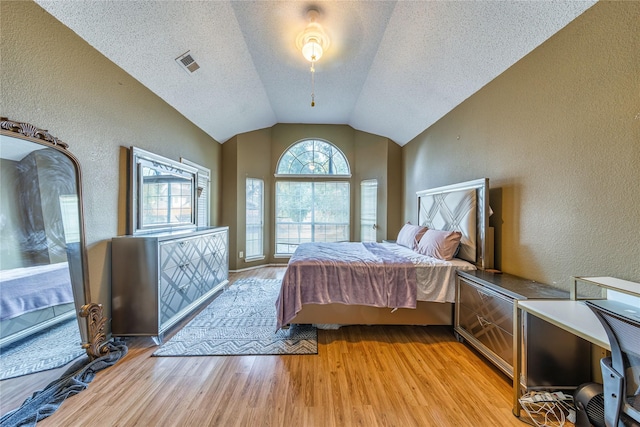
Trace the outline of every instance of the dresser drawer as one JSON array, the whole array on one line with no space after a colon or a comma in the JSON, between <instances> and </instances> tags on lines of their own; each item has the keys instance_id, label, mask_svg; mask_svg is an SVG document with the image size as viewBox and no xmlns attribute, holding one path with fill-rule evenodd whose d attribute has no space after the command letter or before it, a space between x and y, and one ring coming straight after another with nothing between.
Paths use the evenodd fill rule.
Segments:
<instances>
[{"instance_id":1,"label":"dresser drawer","mask_svg":"<svg viewBox=\"0 0 640 427\"><path fill-rule=\"evenodd\" d=\"M466 307L469 311L477 314L481 318L480 322L484 322L495 325L510 334L513 334L513 300L501 296L485 288L481 288L462 280L459 283L459 290L458 301L461 306Z\"/></svg>"},{"instance_id":2,"label":"dresser drawer","mask_svg":"<svg viewBox=\"0 0 640 427\"><path fill-rule=\"evenodd\" d=\"M498 325L489 321L480 314L463 305L462 304L459 308L459 314L458 316L459 326L485 346L486 348L508 364L509 366L513 366L513 335Z\"/></svg>"},{"instance_id":3,"label":"dresser drawer","mask_svg":"<svg viewBox=\"0 0 640 427\"><path fill-rule=\"evenodd\" d=\"M159 322L161 328L170 321L182 311L188 307L194 300L192 295L187 295L194 292L188 288L184 290L176 288L170 287L165 289L164 292L160 295L161 299L159 300L160 304L159 310L160 316Z\"/></svg>"},{"instance_id":4,"label":"dresser drawer","mask_svg":"<svg viewBox=\"0 0 640 427\"><path fill-rule=\"evenodd\" d=\"M188 264L191 259L198 253L198 239L181 239L172 241L164 242L160 243L160 269L161 271L175 268L176 266L183 267Z\"/></svg>"},{"instance_id":5,"label":"dresser drawer","mask_svg":"<svg viewBox=\"0 0 640 427\"><path fill-rule=\"evenodd\" d=\"M183 267L176 267L164 270L161 272L160 281L160 297L162 298L172 292L177 292L185 298L192 301L196 299L200 296L197 292L197 286L194 286L194 281L195 265L192 260L191 262Z\"/></svg>"},{"instance_id":6,"label":"dresser drawer","mask_svg":"<svg viewBox=\"0 0 640 427\"><path fill-rule=\"evenodd\" d=\"M208 254L203 257L196 260L196 270L194 277L196 280L203 284L202 288L209 288L210 286L205 284L218 283L227 278L223 272L223 266L219 258L216 254Z\"/></svg>"},{"instance_id":7,"label":"dresser drawer","mask_svg":"<svg viewBox=\"0 0 640 427\"><path fill-rule=\"evenodd\" d=\"M226 252L226 234L222 233L218 233L210 235L198 240L198 248L199 256L206 256L212 254L222 253Z\"/></svg>"}]
</instances>

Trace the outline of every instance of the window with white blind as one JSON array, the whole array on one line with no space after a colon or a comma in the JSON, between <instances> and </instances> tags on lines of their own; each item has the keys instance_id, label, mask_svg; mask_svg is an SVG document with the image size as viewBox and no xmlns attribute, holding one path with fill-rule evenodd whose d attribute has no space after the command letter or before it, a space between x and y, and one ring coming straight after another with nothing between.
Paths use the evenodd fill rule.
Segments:
<instances>
[{"instance_id":1,"label":"window with white blind","mask_svg":"<svg viewBox=\"0 0 640 427\"><path fill-rule=\"evenodd\" d=\"M197 169L197 181L196 204L196 225L199 227L206 227L210 225L210 178L211 174L210 169L204 167L198 164L183 158L181 158L181 162Z\"/></svg>"},{"instance_id":2,"label":"window with white blind","mask_svg":"<svg viewBox=\"0 0 640 427\"><path fill-rule=\"evenodd\" d=\"M264 183L262 179L246 178L246 226L245 259L249 260L264 257L263 245L264 225Z\"/></svg>"},{"instance_id":3,"label":"window with white blind","mask_svg":"<svg viewBox=\"0 0 640 427\"><path fill-rule=\"evenodd\" d=\"M375 242L377 238L376 234L377 228L377 194L378 184L376 179L372 179L368 180L362 180L361 185L361 242Z\"/></svg>"},{"instance_id":4,"label":"window with white blind","mask_svg":"<svg viewBox=\"0 0 640 427\"><path fill-rule=\"evenodd\" d=\"M329 242L350 241L350 183L344 179L350 177L349 165L343 153L330 142L317 139L306 139L294 144L281 156L276 170L275 219L275 247L276 255L292 255L299 244L307 242Z\"/></svg>"}]
</instances>

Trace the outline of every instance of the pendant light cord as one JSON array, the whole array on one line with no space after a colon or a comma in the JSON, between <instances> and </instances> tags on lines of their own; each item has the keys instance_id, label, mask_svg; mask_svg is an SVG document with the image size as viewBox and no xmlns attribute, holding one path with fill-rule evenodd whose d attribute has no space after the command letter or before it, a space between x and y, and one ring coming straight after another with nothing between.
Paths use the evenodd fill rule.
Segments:
<instances>
[{"instance_id":1,"label":"pendant light cord","mask_svg":"<svg viewBox=\"0 0 640 427\"><path fill-rule=\"evenodd\" d=\"M313 61L310 69L311 73L311 83L312 87L311 96L311 107L315 107L315 66L314 68L315 61Z\"/></svg>"}]
</instances>

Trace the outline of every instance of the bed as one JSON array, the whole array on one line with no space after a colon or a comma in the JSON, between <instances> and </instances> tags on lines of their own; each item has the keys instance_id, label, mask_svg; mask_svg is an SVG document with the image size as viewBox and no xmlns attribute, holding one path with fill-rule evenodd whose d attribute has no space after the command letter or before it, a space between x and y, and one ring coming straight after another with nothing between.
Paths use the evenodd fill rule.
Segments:
<instances>
[{"instance_id":1,"label":"bed","mask_svg":"<svg viewBox=\"0 0 640 427\"><path fill-rule=\"evenodd\" d=\"M373 324L452 325L452 307L455 297L455 271L459 269L468 270L493 268L493 235L488 223L490 213L489 200L489 180L484 178L417 192L418 222L413 226L406 224L397 237L406 238L402 234L405 229L425 227L430 236L442 234L459 236L455 256L450 259L438 259L432 251L418 251L417 246L425 240L418 234L412 247L405 246L406 242L368 243L354 242L301 244L292 256L287 267L276 304L278 329L293 324L315 324L328 325Z\"/></svg>"},{"instance_id":2,"label":"bed","mask_svg":"<svg viewBox=\"0 0 640 427\"><path fill-rule=\"evenodd\" d=\"M61 262L53 264L34 266L0 271L0 347L10 344L46 328L75 316L74 302L68 262Z\"/></svg>"}]
</instances>

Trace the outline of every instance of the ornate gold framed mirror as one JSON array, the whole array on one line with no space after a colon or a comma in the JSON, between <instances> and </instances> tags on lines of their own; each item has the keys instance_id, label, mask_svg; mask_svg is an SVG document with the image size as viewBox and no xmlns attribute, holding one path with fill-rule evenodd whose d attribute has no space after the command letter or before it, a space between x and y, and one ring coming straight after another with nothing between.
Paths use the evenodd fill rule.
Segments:
<instances>
[{"instance_id":1,"label":"ornate gold framed mirror","mask_svg":"<svg viewBox=\"0 0 640 427\"><path fill-rule=\"evenodd\" d=\"M87 266L80 166L78 160L67 150L68 145L44 130L27 123L0 118L0 177L2 189L0 196L0 291L2 312L0 322L0 346L4 347L25 340L58 323L76 318L82 347L91 360L108 353L104 328L105 321L101 305L91 302Z\"/></svg>"}]
</instances>

